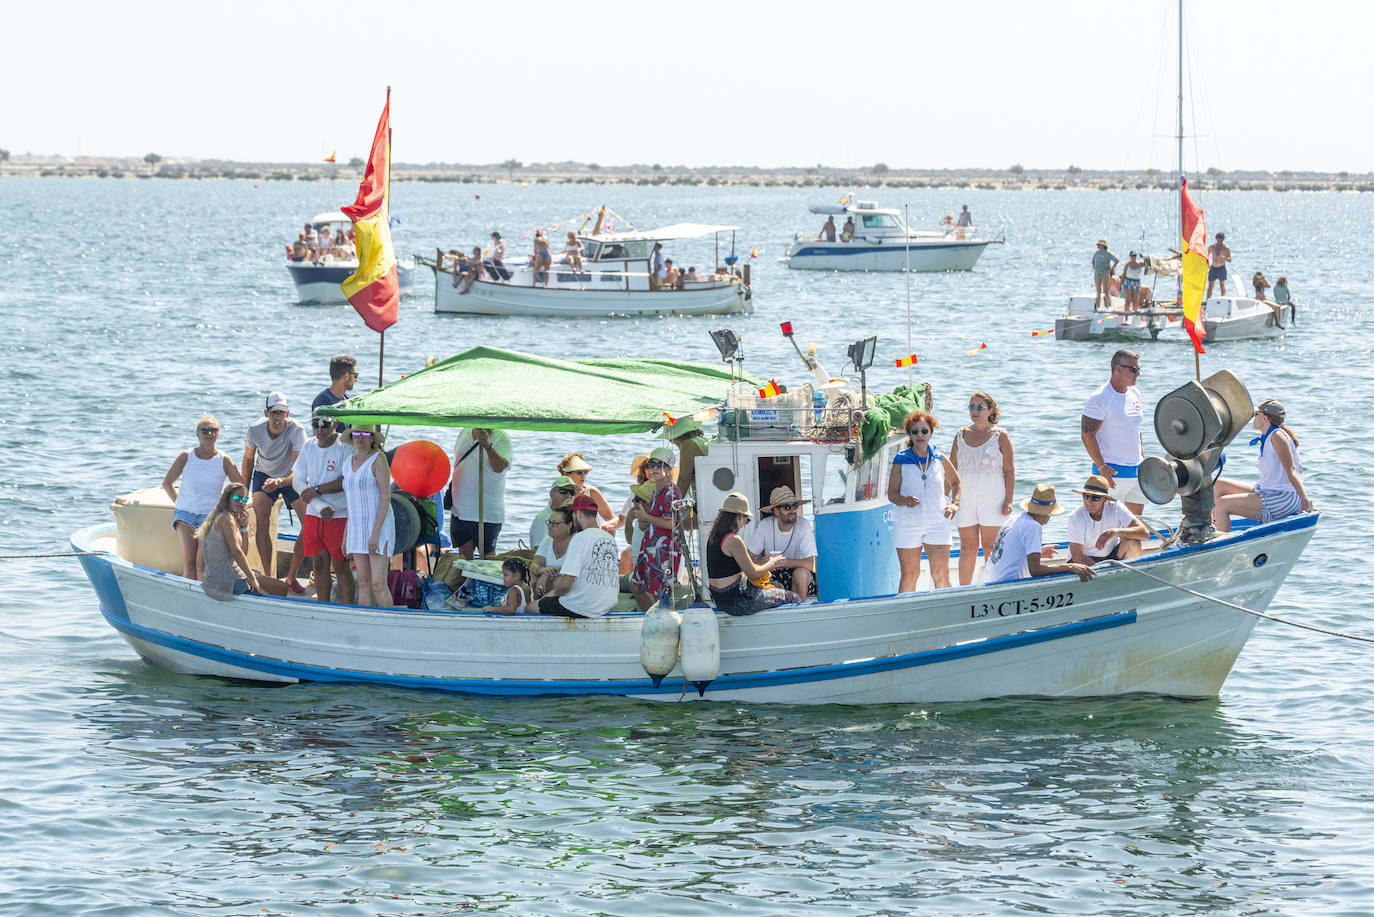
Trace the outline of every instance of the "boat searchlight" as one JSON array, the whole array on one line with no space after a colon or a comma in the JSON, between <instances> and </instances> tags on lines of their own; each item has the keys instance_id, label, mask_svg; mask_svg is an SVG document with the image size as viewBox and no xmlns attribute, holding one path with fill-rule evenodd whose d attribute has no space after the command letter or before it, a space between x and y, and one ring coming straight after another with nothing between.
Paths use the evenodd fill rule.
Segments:
<instances>
[{"instance_id":1,"label":"boat searchlight","mask_svg":"<svg viewBox=\"0 0 1374 917\"><path fill-rule=\"evenodd\" d=\"M721 329L708 332L711 338L717 347L724 362L730 362L736 358L740 343L740 338L732 329Z\"/></svg>"},{"instance_id":2,"label":"boat searchlight","mask_svg":"<svg viewBox=\"0 0 1374 917\"><path fill-rule=\"evenodd\" d=\"M1162 397L1154 412L1156 435L1171 458L1149 457L1140 466L1138 483L1145 496L1154 504L1170 503L1176 494L1180 497L1184 514L1182 541L1186 543L1201 543L1216 535L1210 521L1214 503L1213 484L1222 459L1222 451L1253 417L1253 404L1246 388L1232 372L1223 369L1199 383L1191 381Z\"/></svg>"}]
</instances>

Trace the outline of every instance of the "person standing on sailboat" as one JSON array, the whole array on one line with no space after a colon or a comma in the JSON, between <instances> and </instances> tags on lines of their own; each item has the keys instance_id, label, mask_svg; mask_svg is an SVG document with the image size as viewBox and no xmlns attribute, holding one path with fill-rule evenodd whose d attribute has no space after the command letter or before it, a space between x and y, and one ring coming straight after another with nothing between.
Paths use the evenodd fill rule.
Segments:
<instances>
[{"instance_id":1,"label":"person standing on sailboat","mask_svg":"<svg viewBox=\"0 0 1374 917\"><path fill-rule=\"evenodd\" d=\"M1114 268L1120 259L1109 251L1106 240L1098 240L1097 249L1092 258L1095 289L1095 309L1110 309L1110 296L1109 283L1114 274Z\"/></svg>"},{"instance_id":2,"label":"person standing on sailboat","mask_svg":"<svg viewBox=\"0 0 1374 917\"><path fill-rule=\"evenodd\" d=\"M1211 299L1214 284L1219 280L1221 296L1226 296L1226 281L1228 277L1226 265L1231 259L1231 253L1228 246L1224 245L1225 233L1219 231L1215 237L1215 241L1208 249L1208 284L1205 299Z\"/></svg>"}]
</instances>

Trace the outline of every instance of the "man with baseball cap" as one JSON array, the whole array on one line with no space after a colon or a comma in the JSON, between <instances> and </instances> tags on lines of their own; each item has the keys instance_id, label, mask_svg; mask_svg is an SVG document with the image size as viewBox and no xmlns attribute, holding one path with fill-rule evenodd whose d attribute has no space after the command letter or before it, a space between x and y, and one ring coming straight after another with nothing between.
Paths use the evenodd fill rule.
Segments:
<instances>
[{"instance_id":1,"label":"man with baseball cap","mask_svg":"<svg viewBox=\"0 0 1374 917\"><path fill-rule=\"evenodd\" d=\"M580 618L594 618L604 616L619 598L619 554L614 537L600 527L597 504L588 494L574 497L571 508L576 531L569 543L561 567L552 587L538 605L541 614Z\"/></svg>"},{"instance_id":2,"label":"man with baseball cap","mask_svg":"<svg viewBox=\"0 0 1374 917\"><path fill-rule=\"evenodd\" d=\"M798 499L790 487L783 485L773 489L767 504L760 508L762 516L751 532L747 545L749 552L759 560L764 560L773 555L779 555L783 558L780 565L771 571L773 584L792 591L804 598L817 593L815 577L817 549L814 531L809 520L800 515L800 507L811 501Z\"/></svg>"},{"instance_id":3,"label":"man with baseball cap","mask_svg":"<svg viewBox=\"0 0 1374 917\"><path fill-rule=\"evenodd\" d=\"M306 439L304 429L297 421L290 418L288 401L283 393L274 391L268 394L265 401L264 417L247 427L242 473L243 480L250 482L251 501L256 521L256 545L264 572L270 576L276 577L275 552L271 543L269 516L279 497L299 515L304 514L304 505L292 484L292 468ZM291 581L287 585L295 594L305 591L298 583Z\"/></svg>"},{"instance_id":4,"label":"man with baseball cap","mask_svg":"<svg viewBox=\"0 0 1374 917\"><path fill-rule=\"evenodd\" d=\"M573 499L577 491L576 485L571 478L565 475L559 475L553 482L548 492L549 496L547 504L539 511L531 524L528 543L533 547L537 547L548 534L547 524L553 509Z\"/></svg>"},{"instance_id":5,"label":"man with baseball cap","mask_svg":"<svg viewBox=\"0 0 1374 917\"><path fill-rule=\"evenodd\" d=\"M1149 536L1146 526L1129 512L1111 495L1105 478L1099 475L1091 475L1081 489L1074 489L1075 493L1082 495L1082 505L1073 511L1066 519L1071 562L1090 565L1105 559L1128 559L1140 556L1142 552L1141 542Z\"/></svg>"},{"instance_id":6,"label":"man with baseball cap","mask_svg":"<svg viewBox=\"0 0 1374 917\"><path fill-rule=\"evenodd\" d=\"M1081 563L1045 563L1054 553L1053 546L1043 546L1043 528L1051 516L1063 512L1063 508L1057 503L1054 489L1051 485L1037 484L1031 497L1021 504L1025 512L1002 525L985 564L984 584L994 584L1032 577L1037 577L1072 572L1085 581L1094 577L1091 567Z\"/></svg>"}]
</instances>

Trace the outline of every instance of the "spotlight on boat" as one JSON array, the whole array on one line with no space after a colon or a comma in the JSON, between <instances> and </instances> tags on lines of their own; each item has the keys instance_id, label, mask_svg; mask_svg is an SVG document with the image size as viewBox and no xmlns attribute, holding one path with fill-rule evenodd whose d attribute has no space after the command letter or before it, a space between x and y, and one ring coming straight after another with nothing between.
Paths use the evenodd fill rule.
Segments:
<instances>
[{"instance_id":1,"label":"spotlight on boat","mask_svg":"<svg viewBox=\"0 0 1374 917\"><path fill-rule=\"evenodd\" d=\"M730 362L736 359L740 344L740 337L732 329L721 329L708 332L717 347L724 362Z\"/></svg>"},{"instance_id":2,"label":"spotlight on boat","mask_svg":"<svg viewBox=\"0 0 1374 917\"><path fill-rule=\"evenodd\" d=\"M1171 457L1147 457L1139 468L1139 485L1146 498L1157 504L1168 504L1177 494L1180 498L1184 515L1182 541L1189 544L1205 542L1216 534L1210 523L1214 503L1213 484L1222 460L1222 451L1253 417L1253 404L1246 388L1232 372L1223 370L1200 382L1191 381L1160 398L1154 413L1157 438Z\"/></svg>"},{"instance_id":3,"label":"spotlight on boat","mask_svg":"<svg viewBox=\"0 0 1374 917\"><path fill-rule=\"evenodd\" d=\"M856 371L864 371L872 365L875 356L877 336L872 336L855 342L848 347L847 354L853 364Z\"/></svg>"}]
</instances>

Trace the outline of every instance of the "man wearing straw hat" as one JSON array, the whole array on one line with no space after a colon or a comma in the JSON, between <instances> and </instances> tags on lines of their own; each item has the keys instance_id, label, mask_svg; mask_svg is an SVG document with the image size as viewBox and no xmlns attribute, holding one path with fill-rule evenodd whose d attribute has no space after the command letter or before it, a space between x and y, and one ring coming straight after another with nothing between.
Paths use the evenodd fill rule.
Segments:
<instances>
[{"instance_id":1,"label":"man wearing straw hat","mask_svg":"<svg viewBox=\"0 0 1374 917\"><path fill-rule=\"evenodd\" d=\"M1142 552L1141 542L1149 536L1145 524L1138 520L1109 493L1109 486L1105 478L1099 475L1091 475L1082 489L1073 490L1082 496L1083 504L1068 516L1067 523L1070 558L1073 562L1090 565L1105 559L1129 559L1140 556Z\"/></svg>"},{"instance_id":2,"label":"man wearing straw hat","mask_svg":"<svg viewBox=\"0 0 1374 917\"><path fill-rule=\"evenodd\" d=\"M761 508L762 517L751 533L747 546L751 554L761 561L772 555L779 555L784 559L771 573L776 585L804 597L816 594L815 574L817 549L814 531L810 522L799 514L800 507L811 501L798 499L790 487L783 485L773 489L768 503Z\"/></svg>"},{"instance_id":3,"label":"man wearing straw hat","mask_svg":"<svg viewBox=\"0 0 1374 917\"><path fill-rule=\"evenodd\" d=\"M1045 563L1045 559L1054 556L1053 546L1043 546L1043 528L1051 516L1063 512L1063 508L1057 502L1052 485L1037 484L1030 498L1021 504L1025 512L1001 526L984 570L984 584L1009 582L1014 580L1072 572L1085 582L1095 575L1089 566L1075 562Z\"/></svg>"}]
</instances>

